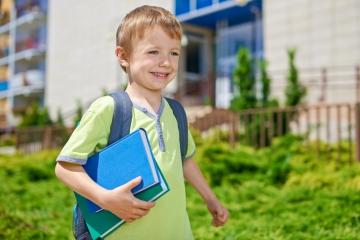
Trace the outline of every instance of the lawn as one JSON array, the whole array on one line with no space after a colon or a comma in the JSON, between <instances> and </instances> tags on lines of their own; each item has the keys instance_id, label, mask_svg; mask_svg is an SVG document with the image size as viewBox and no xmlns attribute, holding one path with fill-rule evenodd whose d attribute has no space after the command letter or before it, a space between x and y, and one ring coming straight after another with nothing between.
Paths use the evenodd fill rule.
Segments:
<instances>
[{"instance_id":1,"label":"lawn","mask_svg":"<svg viewBox=\"0 0 360 240\"><path fill-rule=\"evenodd\" d=\"M210 226L211 219L201 199L191 187L187 186L188 208L195 239L275 239L279 240L314 239L359 239L360 227L360 163L350 165L344 160L333 160L331 156L334 151L328 148L320 156L303 148L300 141L292 139L284 139L270 147L259 151L241 146L231 148L224 144L199 144L198 161L214 190L231 214L228 224L222 228L215 228ZM53 168L58 151L48 151L30 155L0 156L0 239L71 239L71 208L74 202L73 194L55 179Z\"/></svg>"}]
</instances>

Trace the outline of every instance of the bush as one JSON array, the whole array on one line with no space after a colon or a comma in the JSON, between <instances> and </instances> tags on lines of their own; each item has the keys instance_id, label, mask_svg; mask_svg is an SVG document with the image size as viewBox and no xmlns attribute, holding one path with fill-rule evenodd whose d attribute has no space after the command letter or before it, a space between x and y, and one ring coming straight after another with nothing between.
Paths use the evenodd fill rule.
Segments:
<instances>
[{"instance_id":1,"label":"bush","mask_svg":"<svg viewBox=\"0 0 360 240\"><path fill-rule=\"evenodd\" d=\"M299 82L297 66L296 68L295 63L296 49L288 49L288 54L289 70L287 78L287 84L285 92L286 98L286 105L289 106L295 106L301 103L304 98L306 95L306 88Z\"/></svg>"},{"instance_id":2,"label":"bush","mask_svg":"<svg viewBox=\"0 0 360 240\"><path fill-rule=\"evenodd\" d=\"M348 146L344 145L340 151L342 156L339 161L337 160L339 153L333 154L329 158L329 153L325 154L325 150L331 152L334 147L324 144L320 149L320 158L317 152L317 143L310 143L305 144L303 137L292 135L287 135L283 137L275 138L272 146L257 151L253 148L237 145L233 148L223 142L214 142L211 138L199 148L197 157L200 166L204 171L207 178L212 186L219 186L225 183L241 184L245 181L251 180L255 180L270 184L282 186L287 184L290 177L292 183L300 181L296 179L297 174L302 175L310 171L315 171L317 175L321 168L331 168L326 171L334 171L339 170L336 168L344 169L344 164L348 165ZM330 160L332 164L328 164Z\"/></svg>"},{"instance_id":3,"label":"bush","mask_svg":"<svg viewBox=\"0 0 360 240\"><path fill-rule=\"evenodd\" d=\"M58 151L48 151L29 155L0 156L0 179L1 183L0 188L0 239L71 239L71 207L74 203L73 193L57 180L54 175L54 169L55 161Z\"/></svg>"},{"instance_id":4,"label":"bush","mask_svg":"<svg viewBox=\"0 0 360 240\"><path fill-rule=\"evenodd\" d=\"M274 139L272 146L258 151L252 148L238 145L231 147L214 139L197 139L202 143L198 148L196 158L205 175L211 180L212 188L222 202L230 211L230 219L223 228L214 228L210 226L211 218L200 196L190 187L186 187L188 210L195 239L203 240L208 239L282 239L286 240L299 239L357 239L360 231L360 176L360 164L348 165L347 156L348 146L341 144L340 153L335 146L320 144L321 155L316 153L317 143L310 143L305 145L301 137L289 135ZM0 235L0 239L73 239L71 235L71 217L74 200L73 193L57 180L54 174L54 165L58 151L48 151L29 155L0 156ZM336 161L339 153L341 161Z\"/></svg>"},{"instance_id":5,"label":"bush","mask_svg":"<svg viewBox=\"0 0 360 240\"><path fill-rule=\"evenodd\" d=\"M13 136L11 135L4 135L0 137L0 147L4 147L13 146L15 145L15 140Z\"/></svg>"},{"instance_id":6,"label":"bush","mask_svg":"<svg viewBox=\"0 0 360 240\"><path fill-rule=\"evenodd\" d=\"M360 188L360 164L351 165L346 161L348 154L348 145L342 144L339 153L336 143L334 146L320 143L320 154L317 153L317 142L304 143L304 139L298 136L288 135L273 139L272 146L256 151L252 148L237 145L233 148L221 142L209 143L207 139L198 151L203 154L197 156L201 168L205 173L217 195L229 210L231 215L230 220L224 228L220 229L211 228L205 223L210 223L211 219L199 196L195 194L193 188L188 188L189 215L192 223L195 239L258 239L262 240L273 239L356 239L360 230L360 209L358 203L360 199L358 192ZM340 153L340 162L337 158Z\"/></svg>"},{"instance_id":7,"label":"bush","mask_svg":"<svg viewBox=\"0 0 360 240\"><path fill-rule=\"evenodd\" d=\"M246 48L240 48L237 54L237 64L234 70L233 75L233 79L236 92L231 102L231 109L235 111L244 109L255 108L257 103L256 94L255 83L256 85L256 79L254 74L254 70L252 66L253 60L250 51Z\"/></svg>"},{"instance_id":8,"label":"bush","mask_svg":"<svg viewBox=\"0 0 360 240\"><path fill-rule=\"evenodd\" d=\"M52 121L49 115L48 109L46 107L44 108L40 108L38 103L37 102L33 102L30 107L27 108L19 126L20 127L25 127L42 126L51 125Z\"/></svg>"}]
</instances>

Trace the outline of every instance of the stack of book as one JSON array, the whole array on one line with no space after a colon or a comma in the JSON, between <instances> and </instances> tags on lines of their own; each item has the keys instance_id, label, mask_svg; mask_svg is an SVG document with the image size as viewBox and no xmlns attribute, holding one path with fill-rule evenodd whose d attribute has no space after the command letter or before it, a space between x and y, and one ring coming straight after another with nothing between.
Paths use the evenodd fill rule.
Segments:
<instances>
[{"instance_id":1,"label":"stack of book","mask_svg":"<svg viewBox=\"0 0 360 240\"><path fill-rule=\"evenodd\" d=\"M140 184L132 189L132 193L139 199L146 201L154 201L169 191L169 187L155 159L145 130L139 129L108 146L99 152L88 158L87 163L83 166L88 175L98 184L103 187L110 190L120 186L130 181L139 176L143 179ZM91 235L93 239L103 238L122 225L124 221L108 211L103 209L94 203L75 192L76 199Z\"/></svg>"}]
</instances>

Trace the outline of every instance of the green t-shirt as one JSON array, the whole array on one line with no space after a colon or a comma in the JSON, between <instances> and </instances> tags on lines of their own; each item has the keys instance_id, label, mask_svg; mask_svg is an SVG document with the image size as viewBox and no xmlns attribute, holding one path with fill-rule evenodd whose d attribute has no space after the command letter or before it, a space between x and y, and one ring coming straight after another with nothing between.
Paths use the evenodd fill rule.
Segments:
<instances>
[{"instance_id":1,"label":"green t-shirt","mask_svg":"<svg viewBox=\"0 0 360 240\"><path fill-rule=\"evenodd\" d=\"M184 240L193 239L189 220L186 209L186 201L183 171L181 158L178 127L176 119L167 101L163 97L158 113L155 115L133 102L132 117L130 133L139 128L144 128L147 132L152 149L158 164L162 171L169 185L170 191L166 194L156 201L156 206L145 216L131 223L127 223L109 235L106 239L139 240L143 239L174 240ZM107 145L114 108L114 102L111 97L107 96L100 98L93 103L84 115L79 124L62 150L57 160L81 164L85 164L89 155L100 150ZM186 155L186 159L190 158L195 152L195 144L189 130L188 139L188 150Z\"/></svg>"}]
</instances>

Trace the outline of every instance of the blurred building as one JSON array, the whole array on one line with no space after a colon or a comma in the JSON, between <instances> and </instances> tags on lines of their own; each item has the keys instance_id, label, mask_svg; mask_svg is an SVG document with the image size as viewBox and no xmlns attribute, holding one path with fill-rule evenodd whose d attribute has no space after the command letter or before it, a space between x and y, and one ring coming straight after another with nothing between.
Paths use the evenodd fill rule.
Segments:
<instances>
[{"instance_id":1,"label":"blurred building","mask_svg":"<svg viewBox=\"0 0 360 240\"><path fill-rule=\"evenodd\" d=\"M175 13L177 17L184 25L185 41L179 80L179 93L186 103L193 105L205 104L209 103L214 104L219 107L227 107L231 99L234 90L232 82L232 73L236 63L236 55L239 48L244 47L248 48L253 56L258 59L263 58L263 35L262 4L261 0L242 1L226 0L177 0L175 3Z\"/></svg>"},{"instance_id":2,"label":"blurred building","mask_svg":"<svg viewBox=\"0 0 360 240\"><path fill-rule=\"evenodd\" d=\"M105 91L109 92L114 91L120 87L125 86L127 80L118 63L115 54L115 37L117 28L121 20L129 11L138 6L146 4L158 5L170 10L172 9L172 0L143 1L123 0L108 0L104 1L94 0L52 0L49 5L49 20L48 49L47 58L48 62L47 81L45 94L46 102L54 116L58 108L63 112L65 118L71 117L75 111L77 100L80 100L84 107L86 106L97 97L101 96ZM170 91L175 88L170 86Z\"/></svg>"},{"instance_id":3,"label":"blurred building","mask_svg":"<svg viewBox=\"0 0 360 240\"><path fill-rule=\"evenodd\" d=\"M297 48L296 64L299 69L299 76L301 81L308 89L307 103L320 102L346 102L360 101L359 95L360 73L360 0L325 0L321 1L305 0L288 1L284 0L263 0L264 41L265 57L269 63L269 72L273 79L273 93L282 98L286 81L287 58L286 49L291 48Z\"/></svg>"},{"instance_id":4,"label":"blurred building","mask_svg":"<svg viewBox=\"0 0 360 240\"><path fill-rule=\"evenodd\" d=\"M359 100L360 76L360 29L360 0L326 0L322 1L304 0L289 1L283 0L158 0L151 1L111 0L102 1L94 0L50 0L48 5L46 0L19 0L11 7L12 0L1 1L0 54L0 122L13 124L13 113L21 112L32 99L48 106L53 116L59 108L65 114L65 118L74 112L77 99L85 106L105 92L113 91L125 85L127 81L126 76L119 67L114 54L116 29L122 18L131 10L144 4L161 6L173 12L182 23L184 28L184 36L182 40L182 52L178 77L166 90L167 94L176 96L187 106L210 104L220 107L228 107L234 91L232 80L232 73L236 63L236 53L240 47L247 47L256 59L265 58L269 64L269 73L273 80L272 94L282 99L286 85L287 65L287 48L297 48L296 66L298 66L300 80L308 89L307 102L312 103L321 101L338 102Z\"/></svg>"},{"instance_id":5,"label":"blurred building","mask_svg":"<svg viewBox=\"0 0 360 240\"><path fill-rule=\"evenodd\" d=\"M187 0L183 1L162 0L152 1L124 1L108 0L101 3L95 0L79 1L61 0L63 1L51 1L50 7L49 26L48 68L47 75L48 81L46 85L46 101L53 113L59 107L66 115L74 109L77 98L85 105L95 97L101 95L105 90L113 91L126 83L126 77L118 65L114 54L115 40L115 33L118 25L127 12L136 7L144 4L148 4L161 6L173 12L184 25L184 37L182 41L182 55L178 78L171 83L166 92L182 100L185 105L199 105L217 102L217 106L226 106L230 100L232 92L231 75L236 61L235 57L238 47L243 46L250 48L252 53L259 58L263 56L262 22L261 17L262 1L258 0L249 1L191 1Z\"/></svg>"},{"instance_id":6,"label":"blurred building","mask_svg":"<svg viewBox=\"0 0 360 240\"><path fill-rule=\"evenodd\" d=\"M1 1L1 7L0 48L0 129L15 123L14 116L25 111L26 108L31 102L36 101L42 105L44 101L45 71L46 61L46 29L47 1L43 0L19 0L15 1L9 0Z\"/></svg>"},{"instance_id":7,"label":"blurred building","mask_svg":"<svg viewBox=\"0 0 360 240\"><path fill-rule=\"evenodd\" d=\"M299 71L299 80L308 88L308 94L306 99L307 103L360 101L360 1L354 0L343 0L339 1L329 0L320 1L306 0L289 1L285 0L227 0L180 0L175 2L175 13L184 26L187 43L183 53L184 55L180 81L180 94L191 98L196 103L205 103L204 99L212 99L218 107L228 107L234 91L232 80L232 74L236 61L236 54L239 47L248 47L256 61L264 57L267 61L269 74L273 81L272 86L272 92L280 101L284 100L288 65L287 49L293 48L297 49L296 60L296 65Z\"/></svg>"}]
</instances>

